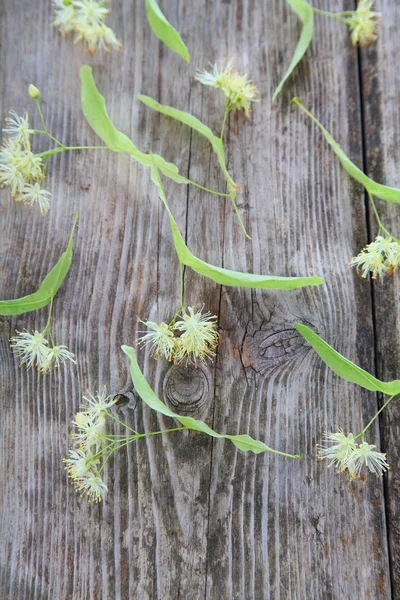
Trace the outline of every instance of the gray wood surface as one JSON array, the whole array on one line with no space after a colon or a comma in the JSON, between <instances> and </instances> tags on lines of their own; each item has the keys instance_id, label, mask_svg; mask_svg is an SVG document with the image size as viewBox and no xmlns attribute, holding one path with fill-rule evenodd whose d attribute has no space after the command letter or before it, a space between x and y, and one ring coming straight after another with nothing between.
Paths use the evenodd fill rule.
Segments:
<instances>
[{"instance_id":1,"label":"gray wood surface","mask_svg":"<svg viewBox=\"0 0 400 600\"><path fill-rule=\"evenodd\" d=\"M52 208L47 218L11 200L7 189L1 191L2 298L18 297L34 290L64 249L76 208L80 210L72 268L54 303L54 331L57 342L68 344L78 357L77 367L46 376L18 367L7 342L15 329L45 327L47 310L10 319L1 317L0 600L352 600L400 598L398 500L400 490L398 412L396 404L371 431L371 438L387 452L392 468L387 478L366 477L352 482L317 461L315 446L326 428L358 432L377 409L379 398L339 379L307 347L292 328L295 320L310 324L344 355L382 378L398 378L399 339L398 288L396 277L373 286L343 266L375 232L361 187L347 177L318 130L289 101L296 94L328 128L353 160L379 181L400 187L398 170L400 14L393 1L376 2L384 17L378 45L360 52L351 47L345 25L317 16L313 45L273 108L271 95L290 60L300 31L298 20L283 0L163 2L164 11L186 41L193 57L189 66L157 41L147 25L143 1L114 0L110 23L124 45L120 53L90 55L49 26L51 10L48 0L0 2L0 117L11 108L35 112L26 90L31 81L41 89L44 112L51 132L69 144L98 144L80 111L79 66L90 63L114 123L143 150L152 149L178 165L181 172L199 183L224 191L224 181L210 147L199 135L139 104L139 92L196 115L218 133L223 118L218 93L193 81L194 68L234 55L238 69L249 72L262 94L250 120L231 114L225 142L230 171L243 188L238 207L253 239L246 242L228 202L187 186L165 183L172 210L192 252L206 261L237 270L284 275L323 275L326 285L292 292L255 291L221 287L185 270L185 305L204 306L218 315L222 334L216 364L196 371L173 367L140 351L140 362L153 389L172 406L201 418L220 432L247 433L283 451L302 454L301 462L274 456L243 454L230 444L192 432L148 439L115 454L105 474L110 493L101 505L91 505L75 493L60 463L69 446L70 423L85 390L107 386L111 393L126 393L131 400L117 415L135 429L150 431L173 423L145 408L132 392L127 362L119 345L135 343L139 318L171 319L179 303L178 268L167 219L147 171L126 156L103 152L66 153L50 160L47 183L52 192ZM394 234L400 232L399 210L379 203ZM335 11L353 8L343 0L318 0L318 8ZM34 149L47 150L45 138Z\"/></svg>"}]
</instances>

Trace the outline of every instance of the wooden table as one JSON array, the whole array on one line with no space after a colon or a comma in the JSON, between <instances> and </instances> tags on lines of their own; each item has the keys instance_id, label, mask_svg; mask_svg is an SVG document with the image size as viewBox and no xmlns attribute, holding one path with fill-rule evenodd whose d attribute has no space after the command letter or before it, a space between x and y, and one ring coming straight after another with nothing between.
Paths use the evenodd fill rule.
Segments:
<instances>
[{"instance_id":1,"label":"wooden table","mask_svg":"<svg viewBox=\"0 0 400 600\"><path fill-rule=\"evenodd\" d=\"M125 155L102 151L65 153L51 159L46 183L53 196L49 216L11 200L8 189L1 191L2 298L13 298L33 292L65 248L75 210L80 210L72 267L54 303L54 333L58 343L68 344L78 357L78 366L45 376L19 367L7 343L14 330L44 328L47 309L13 318L1 318L1 600L198 600L352 600L400 598L399 505L400 411L395 402L371 430L369 438L387 452L391 470L382 480L369 475L353 482L316 460L316 445L325 429L358 432L378 408L380 397L336 377L292 329L295 321L308 323L342 354L384 380L399 378L400 332L398 276L371 283L344 266L374 235L377 229L361 187L348 178L317 128L289 101L296 95L328 128L354 162L379 182L400 187L400 11L395 0L378 0L375 7L384 14L378 44L360 51L351 46L346 25L317 15L313 45L273 107L270 97L292 56L301 24L283 0L203 0L160 3L168 18L178 28L192 53L190 66L159 42L148 27L143 1L114 0L109 22L125 47L119 52L89 54L49 25L53 14L48 0L3 0L0 6L1 119L9 109L28 109L37 128L40 123L26 88L33 82L41 91L43 109L50 131L70 145L99 144L80 111L79 66L89 63L114 123L143 150L153 150L179 166L181 173L206 186L225 191L225 182L209 143L189 129L139 104L139 92L193 114L218 133L223 115L218 92L193 81L194 69L233 55L237 69L248 72L262 92L250 120L232 113L225 140L230 173L241 185L239 209L253 241L246 241L228 201L187 186L165 182L171 208L193 254L209 262L237 270L286 276L322 275L327 284L288 292L224 288L185 269L185 305L204 306L217 314L222 334L216 364L194 371L150 359L148 350L139 352L139 361L152 388L180 412L202 418L219 432L247 433L283 451L302 454L301 462L265 454L240 453L232 444L195 433L175 433L138 442L114 455L105 476L109 491L104 503L92 505L74 491L61 462L70 444L71 423L85 390L107 389L130 397L130 405L118 408L118 418L144 432L172 426L173 421L148 410L134 393L121 344L135 344L139 319L170 320L179 302L179 271L167 217L146 169ZM396 236L400 234L400 208L378 200L384 223ZM316 0L317 7L337 12L355 6L346 0ZM34 141L37 152L49 148L45 137Z\"/></svg>"}]
</instances>

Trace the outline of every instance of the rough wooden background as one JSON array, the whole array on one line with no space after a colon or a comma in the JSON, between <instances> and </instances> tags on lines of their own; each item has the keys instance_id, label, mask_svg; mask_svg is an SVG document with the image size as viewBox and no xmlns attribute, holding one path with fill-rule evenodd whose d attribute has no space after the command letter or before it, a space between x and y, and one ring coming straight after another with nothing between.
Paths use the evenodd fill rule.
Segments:
<instances>
[{"instance_id":1,"label":"rough wooden background","mask_svg":"<svg viewBox=\"0 0 400 600\"><path fill-rule=\"evenodd\" d=\"M377 0L383 19L378 44L360 52L351 46L345 25L317 15L313 45L273 108L271 95L290 60L300 31L298 20L283 0L169 0L161 5L186 42L193 58L189 66L157 41L147 25L143 1L114 0L110 24L125 45L120 53L90 55L50 26L52 14L49 0L3 0L0 4L0 116L26 108L40 124L26 89L31 82L41 89L45 117L52 132L68 144L98 144L80 112L79 66L92 64L96 83L106 98L111 118L141 149L159 152L195 181L224 191L224 181L209 145L195 133L139 104L139 92L196 115L218 133L223 115L218 93L193 81L194 68L234 55L238 69L247 71L260 88L262 99L247 122L239 113L231 116L225 141L230 171L243 188L238 207L254 240L246 242L228 202L186 186L166 183L171 207L193 253L206 261L238 270L281 275L323 275L326 285L292 292L253 291L222 287L185 270L185 304L207 307L219 316L221 339L216 365L187 372L139 353L145 375L159 395L188 414L203 418L218 431L249 434L283 451L301 453L301 462L269 455L243 454L231 445L193 432L148 439L114 455L105 477L110 490L102 505L91 505L75 493L60 463L69 446L70 424L84 391L106 385L112 393L127 393L131 400L118 416L136 429L150 431L172 423L143 407L132 392L127 361L119 345L135 343L138 317L168 321L178 306L178 267L166 215L150 181L149 172L124 155L101 152L66 153L50 160L48 183L53 196L48 217L12 201L7 190L0 191L2 255L1 296L8 299L32 292L64 250L76 208L80 210L72 268L54 303L54 331L57 342L68 344L78 357L77 367L46 376L18 368L7 343L15 328L44 328L47 310L1 321L0 600L380 600L400 597L399 506L400 480L399 407L394 403L368 437L387 452L392 471L382 480L371 476L352 482L317 461L315 446L325 428L358 431L377 409L379 397L338 379L293 331L294 320L310 324L344 355L384 379L397 378L400 344L399 286L397 277L372 285L345 268L345 264L376 232L362 189L348 178L318 131L289 100L296 94L328 128L353 160L379 181L400 188L399 159L400 111L400 11L394 0ZM400 235L400 209L378 202L388 228ZM319 8L335 11L353 9L352 0L315 0ZM46 139L37 139L35 150L47 150Z\"/></svg>"}]
</instances>

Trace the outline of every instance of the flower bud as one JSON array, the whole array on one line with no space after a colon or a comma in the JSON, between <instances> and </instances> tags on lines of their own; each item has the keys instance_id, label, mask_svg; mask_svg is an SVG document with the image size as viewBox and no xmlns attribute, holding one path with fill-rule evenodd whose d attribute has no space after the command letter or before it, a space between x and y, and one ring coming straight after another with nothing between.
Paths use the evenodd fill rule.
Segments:
<instances>
[{"instance_id":1,"label":"flower bud","mask_svg":"<svg viewBox=\"0 0 400 600\"><path fill-rule=\"evenodd\" d=\"M32 99L36 99L40 97L40 93L39 89L32 84L30 84L28 89L29 95Z\"/></svg>"}]
</instances>

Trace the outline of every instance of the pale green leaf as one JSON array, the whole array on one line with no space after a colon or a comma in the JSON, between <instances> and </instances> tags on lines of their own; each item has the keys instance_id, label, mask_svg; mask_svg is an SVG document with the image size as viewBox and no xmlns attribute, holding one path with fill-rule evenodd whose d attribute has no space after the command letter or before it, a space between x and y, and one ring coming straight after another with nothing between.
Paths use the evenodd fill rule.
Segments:
<instances>
[{"instance_id":1,"label":"pale green leaf","mask_svg":"<svg viewBox=\"0 0 400 600\"><path fill-rule=\"evenodd\" d=\"M265 445L263 442L255 440L246 434L242 435L226 435L220 434L211 429L207 424L200 420L185 416L178 415L171 410L159 399L146 380L141 371L137 362L136 355L136 351L131 347L123 345L122 349L128 357L130 361L130 370L133 383L136 390L141 399L152 409L166 416L177 419L180 423L189 429L201 432L216 438L222 439L228 439L242 451L251 451L256 454L268 451L293 458L301 458L297 455L291 455L274 450Z\"/></svg>"},{"instance_id":2,"label":"pale green leaf","mask_svg":"<svg viewBox=\"0 0 400 600\"><path fill-rule=\"evenodd\" d=\"M295 50L295 52L289 67L275 91L273 95L273 102L281 91L283 86L304 55L312 39L314 23L314 13L312 7L304 0L286 0L297 14L303 23L300 38Z\"/></svg>"},{"instance_id":3,"label":"pale green leaf","mask_svg":"<svg viewBox=\"0 0 400 600\"><path fill-rule=\"evenodd\" d=\"M400 393L400 380L395 380L391 382L382 382L344 357L335 350L320 337L308 327L302 324L295 323L296 330L307 340L325 363L338 375L347 381L357 384L371 391L378 391L385 394L394 395Z\"/></svg>"},{"instance_id":4,"label":"pale green leaf","mask_svg":"<svg viewBox=\"0 0 400 600\"><path fill-rule=\"evenodd\" d=\"M37 310L49 304L54 297L65 278L71 265L73 244L73 236L78 216L77 211L74 221L68 244L66 249L56 264L47 275L36 292L27 296L21 298L5 301L0 301L0 315L4 316L17 315Z\"/></svg>"},{"instance_id":5,"label":"pale green leaf","mask_svg":"<svg viewBox=\"0 0 400 600\"><path fill-rule=\"evenodd\" d=\"M220 138L213 134L212 130L201 122L200 120L188 113L159 103L155 100L148 96L143 95L139 95L139 99L146 105L151 108L184 124L190 127L208 139L212 146L214 151L216 154L222 171L226 179L228 185L229 191L236 191L240 188L232 179L227 169L223 144Z\"/></svg>"},{"instance_id":6,"label":"pale green leaf","mask_svg":"<svg viewBox=\"0 0 400 600\"><path fill-rule=\"evenodd\" d=\"M377 183L371 179L365 174L352 162L327 130L323 126L302 104L300 98L295 98L291 101L302 109L301 110L311 118L318 126L321 130L325 138L336 154L347 173L366 188L369 193L383 200L394 203L400 203L400 189L387 186Z\"/></svg>"},{"instance_id":7,"label":"pale green leaf","mask_svg":"<svg viewBox=\"0 0 400 600\"><path fill-rule=\"evenodd\" d=\"M325 282L321 277L279 277L268 275L259 275L243 273L218 267L205 262L199 259L192 254L187 247L180 233L177 225L170 210L158 171L155 167L152 171L152 179L157 187L159 196L163 202L167 210L168 214L175 247L180 262L189 267L199 274L209 278L218 283L227 286L233 286L253 288L274 289L282 289L289 290L309 285L319 285Z\"/></svg>"},{"instance_id":8,"label":"pale green leaf","mask_svg":"<svg viewBox=\"0 0 400 600\"><path fill-rule=\"evenodd\" d=\"M104 142L109 148L115 151L120 151L128 153L141 164L145 166L152 166L153 161L150 155L140 151L131 140L127 136L116 129L108 115L104 98L97 89L93 77L91 67L85 65L80 68L81 86L81 96L82 110L86 119L93 130ZM172 179L178 183L189 183L189 180L179 175L179 170L175 165L166 161L160 155L152 154L153 158L157 166L164 175Z\"/></svg>"},{"instance_id":9,"label":"pale green leaf","mask_svg":"<svg viewBox=\"0 0 400 600\"><path fill-rule=\"evenodd\" d=\"M180 35L177 30L173 28L171 24L169 23L160 9L156 0L146 0L146 10L148 21L155 35L172 50L180 55L186 62L190 63L190 57L189 52Z\"/></svg>"}]
</instances>

